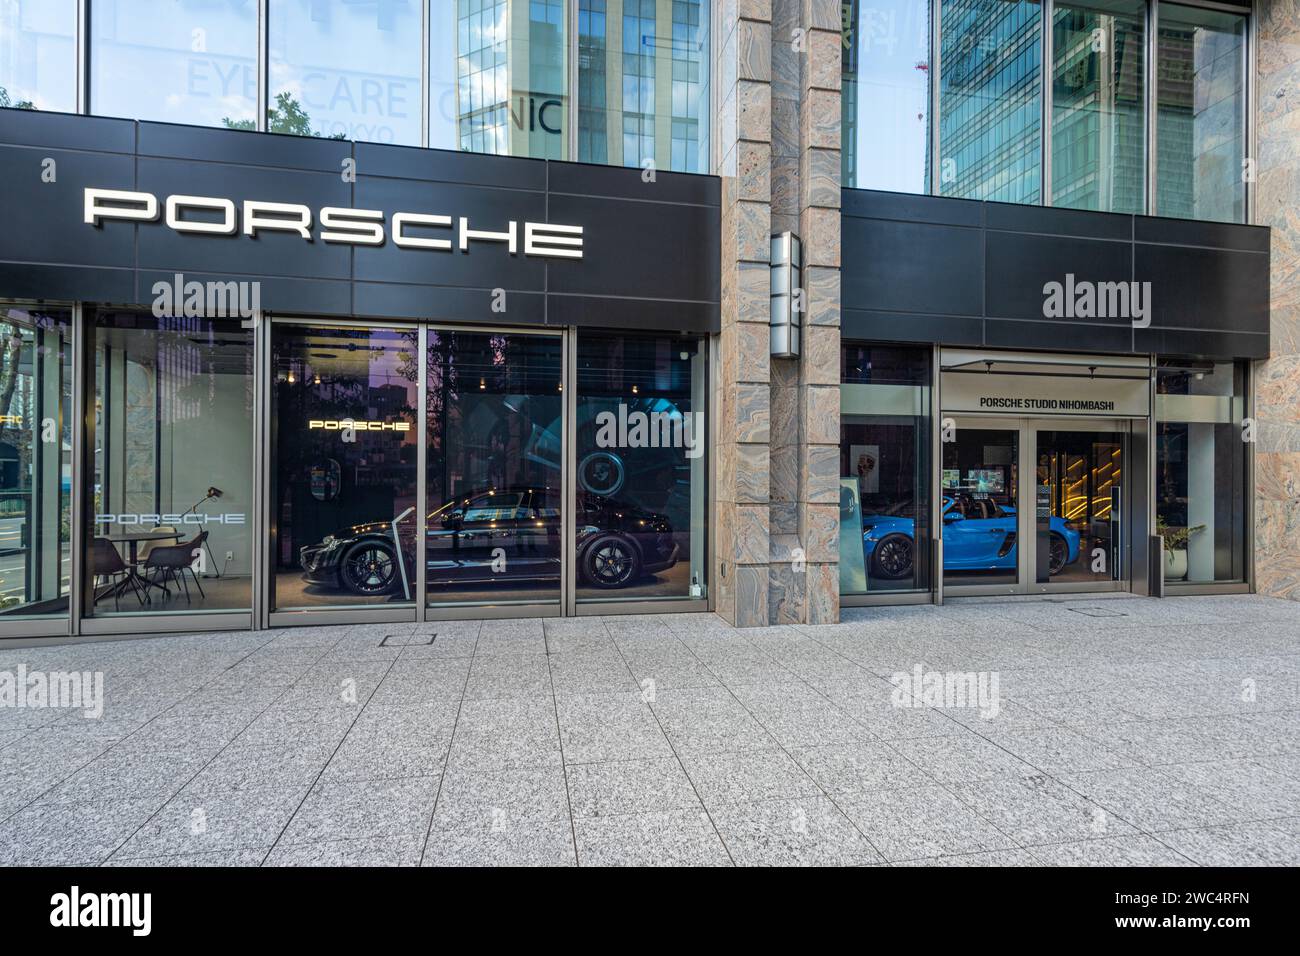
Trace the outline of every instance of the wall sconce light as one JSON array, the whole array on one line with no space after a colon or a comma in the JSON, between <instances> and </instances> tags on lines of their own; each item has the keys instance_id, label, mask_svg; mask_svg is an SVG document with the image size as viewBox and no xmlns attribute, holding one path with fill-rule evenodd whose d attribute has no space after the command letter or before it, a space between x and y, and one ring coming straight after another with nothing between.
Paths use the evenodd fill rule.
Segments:
<instances>
[{"instance_id":1,"label":"wall sconce light","mask_svg":"<svg viewBox=\"0 0 1300 956\"><path fill-rule=\"evenodd\" d=\"M800 238L789 232L771 236L770 247L770 355L776 358L797 358L800 354L802 298L802 244Z\"/></svg>"}]
</instances>

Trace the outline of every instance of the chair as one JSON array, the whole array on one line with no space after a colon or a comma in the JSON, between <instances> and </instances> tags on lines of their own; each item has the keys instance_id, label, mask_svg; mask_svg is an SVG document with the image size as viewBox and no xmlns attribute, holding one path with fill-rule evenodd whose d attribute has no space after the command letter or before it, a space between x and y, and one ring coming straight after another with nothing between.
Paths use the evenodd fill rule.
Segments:
<instances>
[{"instance_id":1,"label":"chair","mask_svg":"<svg viewBox=\"0 0 1300 956\"><path fill-rule=\"evenodd\" d=\"M171 537L171 544L167 545L167 537L156 541L144 542L142 551L139 556L141 563L146 563L149 555L155 548L167 546L180 546L181 538L179 531L174 526L157 526L148 530L155 533L169 533Z\"/></svg>"},{"instance_id":2,"label":"chair","mask_svg":"<svg viewBox=\"0 0 1300 956\"><path fill-rule=\"evenodd\" d=\"M120 596L128 583L143 607L145 596L138 581L111 541L103 537L94 537L92 544L92 573L95 579L109 578L111 585L93 599L96 604L111 592L114 596L115 610L120 610Z\"/></svg>"},{"instance_id":3,"label":"chair","mask_svg":"<svg viewBox=\"0 0 1300 956\"><path fill-rule=\"evenodd\" d=\"M190 594L185 574L186 570L194 580L201 596L206 598L198 576L192 565L195 553L203 548L208 537L208 533L205 529L190 541L177 545L156 547L151 550L144 564L146 573L153 576L149 579L160 586L166 593L171 594L167 587L167 582L179 582L184 589L187 604L191 602Z\"/></svg>"}]
</instances>

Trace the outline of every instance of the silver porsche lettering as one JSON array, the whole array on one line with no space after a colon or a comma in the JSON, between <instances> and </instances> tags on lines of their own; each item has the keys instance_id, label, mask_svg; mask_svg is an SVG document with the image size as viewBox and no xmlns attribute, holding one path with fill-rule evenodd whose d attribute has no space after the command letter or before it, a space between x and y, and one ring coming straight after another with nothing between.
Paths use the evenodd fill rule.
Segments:
<instances>
[{"instance_id":1,"label":"silver porsche lettering","mask_svg":"<svg viewBox=\"0 0 1300 956\"><path fill-rule=\"evenodd\" d=\"M304 204L190 195L169 195L163 203L152 193L87 187L84 192L84 222L98 228L108 221L155 222L161 218L165 226L180 234L257 237L266 232L296 234L309 243L318 236L323 242L381 246L390 238L396 247L467 252L471 243L504 245L510 254L534 257L583 259L584 231L583 226L510 220L504 223L472 224L469 217L410 212L387 214L381 210L325 206L316 213Z\"/></svg>"}]
</instances>

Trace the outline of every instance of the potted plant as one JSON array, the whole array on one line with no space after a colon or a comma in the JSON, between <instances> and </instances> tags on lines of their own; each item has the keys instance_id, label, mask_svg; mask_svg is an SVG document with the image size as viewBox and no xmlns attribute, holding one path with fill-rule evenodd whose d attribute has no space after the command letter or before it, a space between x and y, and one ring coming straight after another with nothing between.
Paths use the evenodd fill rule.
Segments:
<instances>
[{"instance_id":1,"label":"potted plant","mask_svg":"<svg viewBox=\"0 0 1300 956\"><path fill-rule=\"evenodd\" d=\"M1157 532L1162 537L1164 546L1164 577L1166 581L1180 581L1186 578L1188 571L1188 544L1191 536L1206 529L1204 524L1187 527L1171 527L1162 519L1157 520Z\"/></svg>"}]
</instances>

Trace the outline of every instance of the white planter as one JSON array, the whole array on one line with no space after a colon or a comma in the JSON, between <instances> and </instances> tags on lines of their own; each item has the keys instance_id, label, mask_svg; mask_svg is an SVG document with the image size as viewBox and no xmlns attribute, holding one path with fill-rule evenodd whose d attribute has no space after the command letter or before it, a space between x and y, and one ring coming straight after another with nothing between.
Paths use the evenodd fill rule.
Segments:
<instances>
[{"instance_id":1,"label":"white planter","mask_svg":"<svg viewBox=\"0 0 1300 956\"><path fill-rule=\"evenodd\" d=\"M1186 578L1188 571L1188 555L1186 550L1166 550L1164 552L1165 557L1164 566L1164 580L1169 581L1180 581Z\"/></svg>"}]
</instances>

